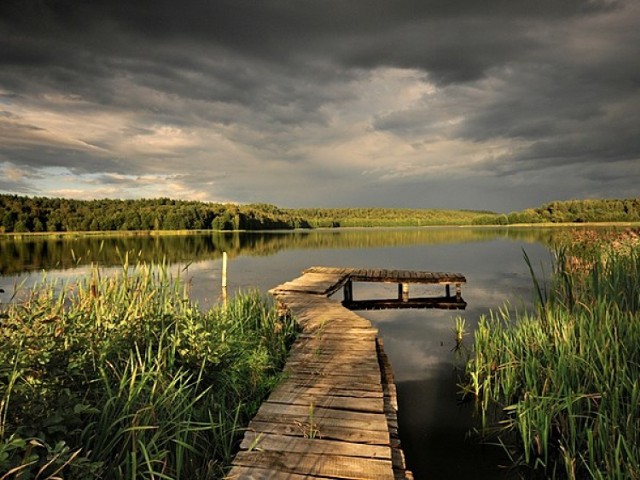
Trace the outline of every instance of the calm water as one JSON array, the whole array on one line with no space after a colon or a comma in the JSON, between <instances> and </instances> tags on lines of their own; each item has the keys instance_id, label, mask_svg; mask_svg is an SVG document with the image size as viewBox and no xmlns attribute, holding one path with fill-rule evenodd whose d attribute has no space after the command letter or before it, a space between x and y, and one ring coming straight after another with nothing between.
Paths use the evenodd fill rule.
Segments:
<instances>
[{"instance_id":1,"label":"calm water","mask_svg":"<svg viewBox=\"0 0 640 480\"><path fill-rule=\"evenodd\" d=\"M75 239L0 241L0 287L6 291L0 294L0 301L8 301L17 283L27 287L42 279L42 271L46 269L48 278L70 280L91 270L91 264L98 264L107 273L116 269L126 252L133 264L138 259L148 262L166 260L172 271L190 282L193 296L204 306L214 304L220 297L221 252L229 252L229 287L232 292L255 288L264 291L298 276L303 269L313 265L461 272L468 278L462 292L468 306L466 311L418 310L358 312L379 328L394 370L398 389L400 432L409 467L417 479L504 478L495 464L501 461L501 452L466 439L473 421L470 410L457 404L456 367L460 363L452 351L454 319L460 314L465 317L471 331L480 316L509 302L515 308L530 305L533 299L532 283L522 254L525 250L539 271L549 272L551 256L548 246L558 231L541 229L430 228L418 229L293 233L245 234ZM355 299L396 295L396 285L355 284Z\"/></svg>"}]
</instances>

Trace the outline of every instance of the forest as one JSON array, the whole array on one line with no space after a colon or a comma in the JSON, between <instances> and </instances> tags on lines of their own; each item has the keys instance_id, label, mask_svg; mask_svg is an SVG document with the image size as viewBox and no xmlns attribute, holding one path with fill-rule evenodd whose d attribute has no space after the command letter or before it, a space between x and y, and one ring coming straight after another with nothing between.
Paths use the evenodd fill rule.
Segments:
<instances>
[{"instance_id":1,"label":"forest","mask_svg":"<svg viewBox=\"0 0 640 480\"><path fill-rule=\"evenodd\" d=\"M187 230L247 230L288 229L310 227L299 216L270 205L245 205L219 204L190 201L182 201L165 198L132 200L120 200L106 199L85 201L68 199L9 195L0 195L0 232L45 232Z\"/></svg>"},{"instance_id":2,"label":"forest","mask_svg":"<svg viewBox=\"0 0 640 480\"><path fill-rule=\"evenodd\" d=\"M285 230L298 228L449 225L470 224L476 219L493 213L485 211L480 212L451 210L421 209L345 208L339 209L286 209L266 204L237 205L175 200L166 198L131 200L120 200L106 199L85 201L68 199L11 195L0 195L0 233L54 232L197 230Z\"/></svg>"},{"instance_id":3,"label":"forest","mask_svg":"<svg viewBox=\"0 0 640 480\"><path fill-rule=\"evenodd\" d=\"M614 199L558 201L546 204L539 208L501 214L488 211L431 209L355 208L341 208L289 209L267 204L238 205L176 200L167 198L128 200L103 199L97 200L81 200L0 194L0 233L59 232L216 230L286 230L300 228L381 227L452 225L497 225L553 223L614 222L640 222L640 198L621 200Z\"/></svg>"},{"instance_id":4,"label":"forest","mask_svg":"<svg viewBox=\"0 0 640 480\"><path fill-rule=\"evenodd\" d=\"M548 223L582 223L605 222L640 222L640 198L632 199L594 199L559 201L550 202L538 208L532 208L506 214L498 214L488 215L475 219L475 224L503 225Z\"/></svg>"}]
</instances>

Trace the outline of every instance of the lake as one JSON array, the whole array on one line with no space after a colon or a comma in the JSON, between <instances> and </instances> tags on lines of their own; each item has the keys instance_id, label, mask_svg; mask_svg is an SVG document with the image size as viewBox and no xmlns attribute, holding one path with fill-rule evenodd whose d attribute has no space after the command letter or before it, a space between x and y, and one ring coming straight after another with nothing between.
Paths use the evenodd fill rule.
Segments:
<instances>
[{"instance_id":1,"label":"lake","mask_svg":"<svg viewBox=\"0 0 640 480\"><path fill-rule=\"evenodd\" d=\"M464 316L471 333L480 317L509 303L513 309L531 306L534 299L532 281L522 253L526 251L541 278L546 278L551 270L550 244L560 228L453 228L383 229L253 233L218 233L166 236L121 236L0 239L0 289L0 302L9 301L17 285L28 288L42 279L44 269L48 278L70 281L91 271L92 265L98 265L105 274L118 270L127 256L130 263L165 261L173 273L188 282L192 295L204 308L218 302L221 296L221 258L223 250L229 254L228 277L230 295L239 290L257 289L264 291L299 276L302 270L314 265L323 266L377 268L459 272L466 276L467 284L462 286L462 295L468 305L465 311L421 310L394 310L357 312L379 328L394 371L398 391L400 434L408 465L417 479L504 478L503 470L495 466L504 459L496 447L478 445L466 435L474 425L470 406L458 406L456 384L460 360L452 350L454 343L453 329L456 316ZM391 297L397 294L397 285L355 284L354 298ZM469 346L473 338L470 334L466 339Z\"/></svg>"}]
</instances>

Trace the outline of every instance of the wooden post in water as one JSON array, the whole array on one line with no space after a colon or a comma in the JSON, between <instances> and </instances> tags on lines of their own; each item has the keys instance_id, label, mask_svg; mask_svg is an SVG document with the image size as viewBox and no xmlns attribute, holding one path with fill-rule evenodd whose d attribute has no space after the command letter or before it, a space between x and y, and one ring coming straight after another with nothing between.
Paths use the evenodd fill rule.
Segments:
<instances>
[{"instance_id":1,"label":"wooden post in water","mask_svg":"<svg viewBox=\"0 0 640 480\"><path fill-rule=\"evenodd\" d=\"M223 251L222 258L222 271L221 275L222 279L222 294L223 304L226 308L227 300L227 253Z\"/></svg>"},{"instance_id":2,"label":"wooden post in water","mask_svg":"<svg viewBox=\"0 0 640 480\"><path fill-rule=\"evenodd\" d=\"M352 288L353 283L352 280L348 280L345 284L343 288L343 291L344 301L348 303L353 301L353 286Z\"/></svg>"},{"instance_id":3,"label":"wooden post in water","mask_svg":"<svg viewBox=\"0 0 640 480\"><path fill-rule=\"evenodd\" d=\"M409 284L407 283L399 283L398 286L398 300L402 301L403 302L408 302L409 298Z\"/></svg>"}]
</instances>

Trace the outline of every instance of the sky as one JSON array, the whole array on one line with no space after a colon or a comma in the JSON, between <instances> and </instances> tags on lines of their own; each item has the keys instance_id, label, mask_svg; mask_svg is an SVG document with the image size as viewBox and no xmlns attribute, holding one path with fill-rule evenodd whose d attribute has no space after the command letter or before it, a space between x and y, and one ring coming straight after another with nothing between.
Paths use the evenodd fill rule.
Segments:
<instances>
[{"instance_id":1,"label":"sky","mask_svg":"<svg viewBox=\"0 0 640 480\"><path fill-rule=\"evenodd\" d=\"M477 209L509 212L563 199L640 197L640 0L92 0L0 0L0 193L75 198L168 198L237 203L269 203L284 207L388 207Z\"/></svg>"}]
</instances>

